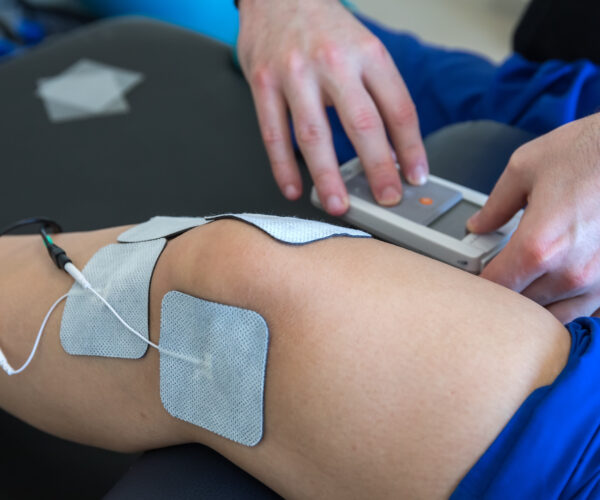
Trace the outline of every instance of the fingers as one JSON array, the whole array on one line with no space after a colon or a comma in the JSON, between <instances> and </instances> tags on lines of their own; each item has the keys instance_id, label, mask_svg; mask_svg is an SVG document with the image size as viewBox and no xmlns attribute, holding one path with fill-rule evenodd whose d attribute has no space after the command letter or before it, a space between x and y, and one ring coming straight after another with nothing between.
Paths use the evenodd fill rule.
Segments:
<instances>
[{"instance_id":1,"label":"fingers","mask_svg":"<svg viewBox=\"0 0 600 500\"><path fill-rule=\"evenodd\" d=\"M267 71L257 74L251 83L251 87L253 95L262 137L265 145L275 179L280 189L286 198L294 201L302 195L302 184L291 140L286 106L284 97L280 89L273 83Z\"/></svg>"},{"instance_id":2,"label":"fingers","mask_svg":"<svg viewBox=\"0 0 600 500\"><path fill-rule=\"evenodd\" d=\"M261 133L277 185L286 198L293 200L298 199L302 193L302 182L291 139L287 114L287 109L284 97L279 87L274 84L268 73L265 71L256 75L251 84L252 92Z\"/></svg>"},{"instance_id":3,"label":"fingers","mask_svg":"<svg viewBox=\"0 0 600 500\"><path fill-rule=\"evenodd\" d=\"M471 232L478 233L484 233L492 231L499 228L511 219L517 211L525 206L530 187L526 180L520 175L509 165L501 176L483 208L469 219L467 223L467 227Z\"/></svg>"},{"instance_id":4,"label":"fingers","mask_svg":"<svg viewBox=\"0 0 600 500\"><path fill-rule=\"evenodd\" d=\"M398 161L405 177L412 185L421 185L426 182L429 171L428 162L420 131L418 118L415 107L404 82L393 62L382 45L383 53L372 62L363 77L366 85L383 117L386 126L397 155Z\"/></svg>"},{"instance_id":5,"label":"fingers","mask_svg":"<svg viewBox=\"0 0 600 500\"><path fill-rule=\"evenodd\" d=\"M562 323L565 324L579 317L586 316L598 316L600 310L596 310L598 303L598 297L590 295L581 295L579 296L552 304L546 308Z\"/></svg>"},{"instance_id":6,"label":"fingers","mask_svg":"<svg viewBox=\"0 0 600 500\"><path fill-rule=\"evenodd\" d=\"M556 273L548 273L537 279L523 290L522 294L537 303L545 307L556 302L563 301L583 294L587 289L576 283L568 274Z\"/></svg>"},{"instance_id":7,"label":"fingers","mask_svg":"<svg viewBox=\"0 0 600 500\"><path fill-rule=\"evenodd\" d=\"M373 100L359 79L349 77L347 81L354 82L344 86L330 87L326 89L339 115L344 128L356 150L361 160L375 200L380 204L386 206L392 206L400 202L402 191L402 187L399 174L396 168L387 137L383 121Z\"/></svg>"},{"instance_id":8,"label":"fingers","mask_svg":"<svg viewBox=\"0 0 600 500\"><path fill-rule=\"evenodd\" d=\"M348 210L348 198L346 189L340 173L336 155L333 146L330 126L324 110L323 100L316 80L308 76L303 79L292 79L286 89L286 94L290 107L297 141L312 177L320 200L327 212L335 216L341 215Z\"/></svg>"},{"instance_id":9,"label":"fingers","mask_svg":"<svg viewBox=\"0 0 600 500\"><path fill-rule=\"evenodd\" d=\"M504 249L486 266L481 274L482 277L516 291L521 292L537 279L546 273L548 262L537 247L530 247L531 238L530 237L532 224L536 223L530 212L526 211L517 229Z\"/></svg>"},{"instance_id":10,"label":"fingers","mask_svg":"<svg viewBox=\"0 0 600 500\"><path fill-rule=\"evenodd\" d=\"M598 296L600 269L600 260L596 259L595 250L584 245L575 245L569 236L568 228L562 229L560 223L556 223L551 225L559 235L550 240L547 236L539 236L534 233L530 236L541 242L546 240L551 242L540 245L545 248L545 257L539 259L546 269L546 274L529 285L522 293L539 304L545 306L564 301L580 296Z\"/></svg>"}]
</instances>

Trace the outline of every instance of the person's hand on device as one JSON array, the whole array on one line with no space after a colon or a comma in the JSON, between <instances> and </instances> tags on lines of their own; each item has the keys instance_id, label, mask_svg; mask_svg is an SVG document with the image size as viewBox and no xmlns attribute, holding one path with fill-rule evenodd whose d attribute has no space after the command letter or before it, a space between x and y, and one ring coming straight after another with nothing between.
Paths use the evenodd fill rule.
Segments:
<instances>
[{"instance_id":1,"label":"person's hand on device","mask_svg":"<svg viewBox=\"0 0 600 500\"><path fill-rule=\"evenodd\" d=\"M546 307L561 321L566 322L578 316L598 315L600 305L600 114L568 124L523 146L514 154L483 209L469 221L468 228L474 232L483 233L495 230L505 223L521 208L527 205L519 227L503 251L484 269L482 276L519 292Z\"/></svg>"},{"instance_id":2,"label":"person's hand on device","mask_svg":"<svg viewBox=\"0 0 600 500\"><path fill-rule=\"evenodd\" d=\"M348 210L347 192L340 175L325 107L333 104L364 166L375 200L384 205L393 205L400 202L402 187L388 139L388 133L405 177L413 184L425 183L428 173L428 166L413 102L402 79L385 47L336 0L239 0L241 30L237 45L240 63L252 90L262 135L277 184L288 199L294 200L301 196L302 184L292 145L288 115L290 111L297 141L307 164L323 206L331 215L341 215Z\"/></svg>"}]
</instances>

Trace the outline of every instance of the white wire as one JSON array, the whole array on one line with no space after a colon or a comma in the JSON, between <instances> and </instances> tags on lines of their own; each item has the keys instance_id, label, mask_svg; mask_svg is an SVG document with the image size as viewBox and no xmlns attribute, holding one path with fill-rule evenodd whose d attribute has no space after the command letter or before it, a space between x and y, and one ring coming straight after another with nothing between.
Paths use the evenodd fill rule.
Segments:
<instances>
[{"instance_id":1,"label":"white wire","mask_svg":"<svg viewBox=\"0 0 600 500\"><path fill-rule=\"evenodd\" d=\"M44 318L44 319L38 332L38 334L31 352L28 358L22 366L18 369L13 371L10 375L18 374L25 370L31 362L36 352L40 342L43 333L50 316L52 313L61 302L68 297L68 294L65 294L55 301L55 302L51 307Z\"/></svg>"},{"instance_id":2,"label":"white wire","mask_svg":"<svg viewBox=\"0 0 600 500\"><path fill-rule=\"evenodd\" d=\"M109 310L127 330L128 330L152 347L163 353L194 364L199 364L199 361L195 359L161 347L151 341L130 326L119 314L92 286L85 287L90 290Z\"/></svg>"},{"instance_id":3,"label":"white wire","mask_svg":"<svg viewBox=\"0 0 600 500\"><path fill-rule=\"evenodd\" d=\"M195 359L161 347L148 339L129 325L120 315L89 283L78 269L73 264L66 264L65 269L84 290L90 290L109 310L125 328L142 340L150 346L165 354L193 364L200 364L199 360ZM9 364L1 350L0 351L0 363L8 375L15 375L20 373L28 367L32 360L38 348L44 330L51 315L59 304L69 296L68 292L56 300L46 314L40 327L38 334L31 352L28 358L25 362L19 369L15 370Z\"/></svg>"},{"instance_id":4,"label":"white wire","mask_svg":"<svg viewBox=\"0 0 600 500\"><path fill-rule=\"evenodd\" d=\"M90 290L109 310L118 320L123 326L139 338L152 347L158 350L158 351L193 364L201 364L198 360L188 357L167 349L162 348L148 339L130 326L119 314L92 286L79 269L71 262L70 262L65 265L64 270L85 290Z\"/></svg>"}]
</instances>

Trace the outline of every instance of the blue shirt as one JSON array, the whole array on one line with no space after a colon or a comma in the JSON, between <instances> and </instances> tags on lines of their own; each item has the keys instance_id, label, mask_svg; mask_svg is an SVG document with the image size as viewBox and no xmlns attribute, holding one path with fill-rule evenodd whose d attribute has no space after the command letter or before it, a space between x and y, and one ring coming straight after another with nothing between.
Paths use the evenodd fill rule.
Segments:
<instances>
[{"instance_id":1,"label":"blue shirt","mask_svg":"<svg viewBox=\"0 0 600 500\"><path fill-rule=\"evenodd\" d=\"M443 49L421 43L417 38L405 33L393 31L359 15L358 17L386 46L404 79L417 108L422 134L426 136L447 125L472 120L492 120L517 127L536 134L543 134L569 122L600 111L600 67L584 60L568 63L554 60L543 63L530 62L518 55L510 56L501 66L470 52ZM334 110L330 108L328 113L334 135L334 142L340 164L356 156L354 149L346 135Z\"/></svg>"},{"instance_id":2,"label":"blue shirt","mask_svg":"<svg viewBox=\"0 0 600 500\"><path fill-rule=\"evenodd\" d=\"M581 318L567 325L572 341L569 358L565 367L553 384L538 389L529 396L494 442L461 482L452 496L451 500L479 499L483 500L528 499L600 499L600 320L596 318Z\"/></svg>"}]
</instances>

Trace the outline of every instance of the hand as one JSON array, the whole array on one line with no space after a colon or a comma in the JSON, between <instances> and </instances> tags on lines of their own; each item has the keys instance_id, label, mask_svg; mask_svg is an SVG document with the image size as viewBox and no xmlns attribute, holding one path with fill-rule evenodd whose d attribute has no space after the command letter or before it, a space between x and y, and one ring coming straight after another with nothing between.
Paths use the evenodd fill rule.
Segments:
<instances>
[{"instance_id":1,"label":"hand","mask_svg":"<svg viewBox=\"0 0 600 500\"><path fill-rule=\"evenodd\" d=\"M385 47L336 0L240 0L241 24L238 49L241 66L252 90L262 135L277 183L286 197L293 200L301 196L302 184L292 146L288 117L290 111L297 139L323 205L331 215L342 215L348 208L347 194L338 167L325 107L333 104L364 166L375 200L384 205L393 205L400 202L402 187L386 132L386 127L405 176L411 183L422 184L427 180L428 168L414 105L403 81Z\"/></svg>"},{"instance_id":2,"label":"hand","mask_svg":"<svg viewBox=\"0 0 600 500\"><path fill-rule=\"evenodd\" d=\"M562 322L567 322L578 316L599 314L600 302L600 114L568 124L525 145L516 151L483 209L469 221L468 226L473 232L484 233L497 229L510 219L519 209L527 205L519 227L503 251L484 269L482 276L519 292L546 307Z\"/></svg>"}]
</instances>

